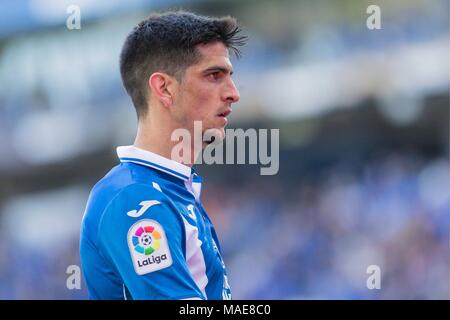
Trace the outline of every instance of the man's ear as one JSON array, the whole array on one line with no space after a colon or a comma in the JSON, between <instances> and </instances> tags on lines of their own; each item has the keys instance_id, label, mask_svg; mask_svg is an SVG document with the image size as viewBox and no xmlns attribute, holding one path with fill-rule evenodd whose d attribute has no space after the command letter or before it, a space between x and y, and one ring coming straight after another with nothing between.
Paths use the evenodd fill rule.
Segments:
<instances>
[{"instance_id":1,"label":"man's ear","mask_svg":"<svg viewBox=\"0 0 450 320\"><path fill-rule=\"evenodd\" d=\"M163 104L164 107L169 108L173 104L174 92L174 88L173 87L175 80L174 78L164 73L156 72L150 76L148 83L152 95Z\"/></svg>"}]
</instances>

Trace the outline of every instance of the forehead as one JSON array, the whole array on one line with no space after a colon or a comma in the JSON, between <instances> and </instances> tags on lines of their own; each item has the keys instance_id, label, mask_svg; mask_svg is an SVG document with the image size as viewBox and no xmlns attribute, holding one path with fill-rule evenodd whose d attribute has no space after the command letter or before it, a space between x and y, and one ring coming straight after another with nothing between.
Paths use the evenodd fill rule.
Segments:
<instances>
[{"instance_id":1,"label":"forehead","mask_svg":"<svg viewBox=\"0 0 450 320\"><path fill-rule=\"evenodd\" d=\"M193 69L205 69L214 65L217 66L221 66L225 68L231 69L232 65L229 58L229 54L228 50L223 43L219 42L215 42L213 43L203 44L197 45L197 49L201 57L199 61L194 65L193 64Z\"/></svg>"}]
</instances>

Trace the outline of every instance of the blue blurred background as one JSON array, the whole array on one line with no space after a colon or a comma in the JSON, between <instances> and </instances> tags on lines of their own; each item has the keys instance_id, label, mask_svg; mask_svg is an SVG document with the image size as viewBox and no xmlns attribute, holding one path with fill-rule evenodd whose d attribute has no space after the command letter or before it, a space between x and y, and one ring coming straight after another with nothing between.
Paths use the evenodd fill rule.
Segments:
<instances>
[{"instance_id":1,"label":"blue blurred background","mask_svg":"<svg viewBox=\"0 0 450 320\"><path fill-rule=\"evenodd\" d=\"M68 265L79 265L78 245L80 224L90 187L117 163L115 146L133 144L136 125L135 111L121 84L117 58L126 34L153 9L181 8L208 15L233 15L240 21L250 40L240 60L232 60L241 100L234 108L230 128L280 128L280 170L276 176L260 176L258 165L201 165L196 169L205 179L202 199L219 232L234 299L449 299L449 293L449 4L448 0L368 1L355 0L333 1L205 0L113 1L17 0L0 3L0 299L87 299L85 282L78 291L66 288ZM381 30L368 30L366 9L372 3L381 8ZM67 30L67 9L73 3L81 8L81 30ZM369 265L379 265L381 272L381 290L369 290L366 285Z\"/></svg>"}]
</instances>

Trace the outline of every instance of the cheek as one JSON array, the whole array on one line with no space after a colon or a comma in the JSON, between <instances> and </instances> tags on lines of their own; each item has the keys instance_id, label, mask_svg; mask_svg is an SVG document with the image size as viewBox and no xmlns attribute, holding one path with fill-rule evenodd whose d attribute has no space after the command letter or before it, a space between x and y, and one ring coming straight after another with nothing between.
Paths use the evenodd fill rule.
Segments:
<instances>
[{"instance_id":1,"label":"cheek","mask_svg":"<svg viewBox=\"0 0 450 320\"><path fill-rule=\"evenodd\" d=\"M180 102L182 111L186 120L189 122L196 121L203 121L206 127L216 126L216 120L215 116L220 105L220 85L206 81L188 79L180 89L181 96L180 97Z\"/></svg>"},{"instance_id":2,"label":"cheek","mask_svg":"<svg viewBox=\"0 0 450 320\"><path fill-rule=\"evenodd\" d=\"M216 103L214 101L214 91L203 88L193 92L189 96L188 102L189 108L192 113L193 118L198 119L207 120L203 118L210 116L211 114L215 114L215 107Z\"/></svg>"}]
</instances>

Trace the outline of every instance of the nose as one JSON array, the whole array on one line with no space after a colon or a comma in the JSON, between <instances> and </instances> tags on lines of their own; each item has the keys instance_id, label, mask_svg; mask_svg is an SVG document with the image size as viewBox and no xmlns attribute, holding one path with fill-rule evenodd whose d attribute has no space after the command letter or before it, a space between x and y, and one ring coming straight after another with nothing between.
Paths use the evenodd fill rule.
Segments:
<instances>
[{"instance_id":1,"label":"nose","mask_svg":"<svg viewBox=\"0 0 450 320\"><path fill-rule=\"evenodd\" d=\"M226 92L224 96L226 102L233 103L239 102L240 96L239 92L234 83L233 80L230 79L229 83L228 84Z\"/></svg>"}]
</instances>

